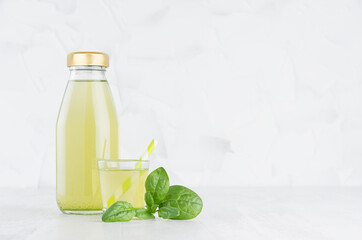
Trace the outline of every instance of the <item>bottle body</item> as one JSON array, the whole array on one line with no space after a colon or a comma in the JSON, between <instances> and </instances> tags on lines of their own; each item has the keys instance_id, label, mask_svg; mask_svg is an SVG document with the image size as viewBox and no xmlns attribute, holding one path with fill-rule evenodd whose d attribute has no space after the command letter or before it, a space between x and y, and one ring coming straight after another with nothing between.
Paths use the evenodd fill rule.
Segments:
<instances>
[{"instance_id":1,"label":"bottle body","mask_svg":"<svg viewBox=\"0 0 362 240\"><path fill-rule=\"evenodd\" d=\"M119 148L118 121L116 111L108 83L103 73L93 71L105 71L90 69L90 67L71 70L76 72L69 80L58 116L56 131L57 165L57 203L59 207L63 212L68 213L89 214L101 212L102 208L102 203L99 178L97 164L97 160L104 159L114 159L119 158Z\"/></svg>"}]
</instances>

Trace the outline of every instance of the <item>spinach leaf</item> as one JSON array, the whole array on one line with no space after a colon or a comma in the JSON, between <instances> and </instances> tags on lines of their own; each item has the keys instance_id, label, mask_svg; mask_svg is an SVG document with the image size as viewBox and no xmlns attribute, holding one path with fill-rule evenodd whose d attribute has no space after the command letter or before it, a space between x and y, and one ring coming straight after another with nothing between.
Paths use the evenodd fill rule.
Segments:
<instances>
[{"instance_id":1,"label":"spinach leaf","mask_svg":"<svg viewBox=\"0 0 362 240\"><path fill-rule=\"evenodd\" d=\"M158 216L165 219L169 219L174 218L180 215L180 212L178 208L172 207L161 207L158 211Z\"/></svg>"},{"instance_id":2,"label":"spinach leaf","mask_svg":"<svg viewBox=\"0 0 362 240\"><path fill-rule=\"evenodd\" d=\"M150 193L153 198L155 206L156 205L157 205L163 201L167 194L169 189L169 178L164 168L160 167L150 173L145 182L146 191Z\"/></svg>"},{"instance_id":3,"label":"spinach leaf","mask_svg":"<svg viewBox=\"0 0 362 240\"><path fill-rule=\"evenodd\" d=\"M155 218L153 214L157 211L159 217L166 219L185 220L195 218L201 212L203 205L201 198L193 191L181 185L177 185L169 186L169 178L164 168L160 167L154 171L147 177L145 185L146 191L144 198L146 203L146 208L133 208L131 204L123 201L119 201L110 206L101 218L105 222L116 222L129 221L134 217L141 219L153 219Z\"/></svg>"},{"instance_id":4,"label":"spinach leaf","mask_svg":"<svg viewBox=\"0 0 362 240\"><path fill-rule=\"evenodd\" d=\"M174 217L170 217L170 219L181 220L191 219L196 217L201 211L203 206L203 203L200 197L193 191L183 186L178 185L174 185L170 187L167 195L163 202L160 205L160 209L164 207L172 207L177 208L180 212L179 216Z\"/></svg>"},{"instance_id":5,"label":"spinach leaf","mask_svg":"<svg viewBox=\"0 0 362 240\"><path fill-rule=\"evenodd\" d=\"M154 200L151 193L147 191L145 194L145 201L147 206L147 210L151 213L155 213L158 206L154 202Z\"/></svg>"},{"instance_id":6,"label":"spinach leaf","mask_svg":"<svg viewBox=\"0 0 362 240\"><path fill-rule=\"evenodd\" d=\"M135 208L136 214L135 216L140 219L155 219L154 215L147 211L149 210L142 208L137 208L136 210Z\"/></svg>"},{"instance_id":7,"label":"spinach leaf","mask_svg":"<svg viewBox=\"0 0 362 240\"><path fill-rule=\"evenodd\" d=\"M109 207L106 211L102 216L102 221L107 222L130 221L136 214L135 210L130 203L123 201L117 201Z\"/></svg>"}]
</instances>

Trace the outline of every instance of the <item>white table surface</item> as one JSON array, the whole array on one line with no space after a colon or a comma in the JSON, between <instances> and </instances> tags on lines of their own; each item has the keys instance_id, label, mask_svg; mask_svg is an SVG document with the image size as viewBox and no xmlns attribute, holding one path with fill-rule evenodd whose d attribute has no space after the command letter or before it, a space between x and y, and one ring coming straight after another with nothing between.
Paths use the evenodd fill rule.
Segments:
<instances>
[{"instance_id":1,"label":"white table surface","mask_svg":"<svg viewBox=\"0 0 362 240\"><path fill-rule=\"evenodd\" d=\"M202 196L204 203L204 208L201 214L195 219L186 221L158 220L139 220L123 223L102 223L100 215L87 216L65 215L58 210L55 201L54 189L0 189L0 239L24 239L28 240L57 239L127 239L136 240L155 239L159 240L166 239L178 240L197 239L243 239L247 240L258 239L313 239L317 240L346 239L362 239L362 187L297 187L293 188L281 187L257 187L253 188L239 187L231 187L229 188L202 188L194 189Z\"/></svg>"}]
</instances>

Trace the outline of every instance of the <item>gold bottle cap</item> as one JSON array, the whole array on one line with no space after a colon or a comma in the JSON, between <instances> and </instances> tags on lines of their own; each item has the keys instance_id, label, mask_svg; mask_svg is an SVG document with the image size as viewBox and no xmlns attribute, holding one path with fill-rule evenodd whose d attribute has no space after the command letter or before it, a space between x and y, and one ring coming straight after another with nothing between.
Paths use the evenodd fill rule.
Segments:
<instances>
[{"instance_id":1,"label":"gold bottle cap","mask_svg":"<svg viewBox=\"0 0 362 240\"><path fill-rule=\"evenodd\" d=\"M69 54L68 53L67 61L67 65L68 67L75 66L91 66L91 65L95 66L99 66L108 67L109 65L109 58L107 54L99 52L74 52Z\"/></svg>"}]
</instances>

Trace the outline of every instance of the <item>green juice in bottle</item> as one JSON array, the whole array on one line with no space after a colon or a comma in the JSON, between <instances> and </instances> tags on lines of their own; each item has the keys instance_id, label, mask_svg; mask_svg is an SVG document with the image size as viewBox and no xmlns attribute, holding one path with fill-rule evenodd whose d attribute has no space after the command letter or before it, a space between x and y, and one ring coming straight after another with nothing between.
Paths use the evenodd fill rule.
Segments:
<instances>
[{"instance_id":1,"label":"green juice in bottle","mask_svg":"<svg viewBox=\"0 0 362 240\"><path fill-rule=\"evenodd\" d=\"M97 160L104 159L115 159L119 158L119 150L118 121L116 111L110 89L105 76L105 68L108 67L108 57L106 54L93 52L77 52L69 54L68 59L68 65L70 68L70 79L67 86L59 113L56 127L57 183L56 193L57 203L61 211L65 213L82 214L94 214L102 212L102 203L99 176L97 165Z\"/></svg>"}]
</instances>

